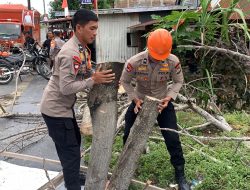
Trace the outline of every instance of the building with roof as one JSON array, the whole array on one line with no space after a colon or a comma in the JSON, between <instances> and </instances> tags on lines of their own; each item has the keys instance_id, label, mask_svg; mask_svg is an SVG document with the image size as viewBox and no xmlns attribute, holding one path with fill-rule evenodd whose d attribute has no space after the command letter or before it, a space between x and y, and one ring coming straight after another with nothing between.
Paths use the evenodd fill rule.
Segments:
<instances>
[{"instance_id":1,"label":"building with roof","mask_svg":"<svg viewBox=\"0 0 250 190\"><path fill-rule=\"evenodd\" d=\"M118 61L125 62L129 58L144 49L146 45L146 39L144 35L150 31L153 27L156 21L152 19L151 15L155 15L164 16L170 14L172 10L182 10L189 9L191 8L186 6L182 6L170 5L172 6L152 7L124 8L111 9L107 10L100 10L98 14L99 14L99 24L98 35L96 41L97 62L110 61Z\"/></svg>"},{"instance_id":2,"label":"building with roof","mask_svg":"<svg viewBox=\"0 0 250 190\"><path fill-rule=\"evenodd\" d=\"M92 48L94 60L98 62L115 61L125 62L129 58L144 49L146 45L146 39L143 35L151 30L156 22L152 19L151 15L165 16L169 14L174 10L196 9L198 4L197 0L189 0L179 5L180 1L172 0L116 0L115 4L113 9L106 9L98 10L99 22L99 26L98 33L94 47ZM46 23L60 28L61 27L68 29L71 28L70 24L71 18L59 18L57 19L50 20ZM55 16L59 17L63 16L63 12L55 12ZM73 15L75 11L71 11L71 15Z\"/></svg>"}]
</instances>

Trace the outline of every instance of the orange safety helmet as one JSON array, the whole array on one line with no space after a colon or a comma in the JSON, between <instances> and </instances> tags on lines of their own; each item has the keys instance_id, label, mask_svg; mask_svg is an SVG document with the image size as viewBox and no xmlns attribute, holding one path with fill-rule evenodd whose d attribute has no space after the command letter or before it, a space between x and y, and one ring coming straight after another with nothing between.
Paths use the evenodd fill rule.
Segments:
<instances>
[{"instance_id":1,"label":"orange safety helmet","mask_svg":"<svg viewBox=\"0 0 250 190\"><path fill-rule=\"evenodd\" d=\"M150 33L147 42L147 46L149 54L151 57L157 60L165 60L170 55L172 48L172 37L170 32L165 29L158 29Z\"/></svg>"}]
</instances>

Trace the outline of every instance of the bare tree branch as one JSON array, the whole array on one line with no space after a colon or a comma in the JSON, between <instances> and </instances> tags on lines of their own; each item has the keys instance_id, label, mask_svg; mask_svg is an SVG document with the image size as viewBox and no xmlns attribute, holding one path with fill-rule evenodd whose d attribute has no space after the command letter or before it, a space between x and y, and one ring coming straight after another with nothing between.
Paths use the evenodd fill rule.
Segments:
<instances>
[{"instance_id":1,"label":"bare tree branch","mask_svg":"<svg viewBox=\"0 0 250 190\"><path fill-rule=\"evenodd\" d=\"M250 56L243 54L242 54L238 52L233 51L228 49L221 48L209 46L204 45L204 46L187 45L186 45L180 45L176 47L181 48L185 48L198 49L202 49L216 51L222 53L230 54L230 55L239 57L239 58L243 60L247 60L250 61Z\"/></svg>"},{"instance_id":2,"label":"bare tree branch","mask_svg":"<svg viewBox=\"0 0 250 190\"><path fill-rule=\"evenodd\" d=\"M43 168L45 172L47 178L49 182L52 186L53 190L57 190L56 189L49 176L47 169L45 167L45 161L46 161L44 157L43 160Z\"/></svg>"},{"instance_id":3,"label":"bare tree branch","mask_svg":"<svg viewBox=\"0 0 250 190\"><path fill-rule=\"evenodd\" d=\"M211 137L199 136L193 135L179 131L173 129L165 128L159 128L159 130L169 131L177 133L181 135L187 136L193 138L195 138L203 140L212 140L227 141L250 141L250 137L225 137L227 136L221 137Z\"/></svg>"},{"instance_id":4,"label":"bare tree branch","mask_svg":"<svg viewBox=\"0 0 250 190\"><path fill-rule=\"evenodd\" d=\"M18 81L20 74L20 73L22 70L26 61L26 55L22 49L20 47L19 49L22 53L24 57L23 56L24 59L22 64L19 70L18 71L16 78L15 91L13 100L11 108L11 113L13 110L13 108L16 100L18 88Z\"/></svg>"}]
</instances>

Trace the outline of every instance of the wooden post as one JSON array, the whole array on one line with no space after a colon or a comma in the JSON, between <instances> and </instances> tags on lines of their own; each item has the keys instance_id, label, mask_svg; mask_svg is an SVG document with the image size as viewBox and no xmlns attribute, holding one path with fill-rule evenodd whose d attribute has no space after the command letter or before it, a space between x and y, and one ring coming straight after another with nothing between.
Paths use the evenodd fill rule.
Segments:
<instances>
[{"instance_id":1,"label":"wooden post","mask_svg":"<svg viewBox=\"0 0 250 190\"><path fill-rule=\"evenodd\" d=\"M141 111L139 113L133 127L132 128L129 136L122 152L118 160L118 163L111 177L109 185L107 190L127 190L129 186L135 171L137 167L138 160L142 152L149 137L149 134L153 127L158 114L157 109L158 104L160 100L150 97L146 97Z\"/></svg>"},{"instance_id":2,"label":"wooden post","mask_svg":"<svg viewBox=\"0 0 250 190\"><path fill-rule=\"evenodd\" d=\"M98 64L98 69L103 70L112 69L115 74L116 78L114 82L106 84L95 85L90 92L88 96L88 105L90 109L91 119L92 117L93 132L92 143L91 147L89 168L87 172L85 187L85 190L104 190L107 180L109 166L112 153L112 146L114 138L117 125L118 112L117 101L118 87L119 81L123 68L124 64L117 62L113 62L111 63L104 63Z\"/></svg>"}]
</instances>

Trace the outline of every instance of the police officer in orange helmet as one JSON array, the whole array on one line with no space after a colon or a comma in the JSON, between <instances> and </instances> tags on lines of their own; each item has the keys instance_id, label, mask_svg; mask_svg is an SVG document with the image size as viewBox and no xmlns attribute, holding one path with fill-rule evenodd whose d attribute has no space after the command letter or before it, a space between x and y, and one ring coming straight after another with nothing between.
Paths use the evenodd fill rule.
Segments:
<instances>
[{"instance_id":1,"label":"police officer in orange helmet","mask_svg":"<svg viewBox=\"0 0 250 190\"><path fill-rule=\"evenodd\" d=\"M159 114L157 120L160 128L168 128L177 130L177 122L176 115L172 101L176 99L177 95L183 84L183 75L179 59L175 55L171 54L172 46L172 38L171 33L164 29L158 29L150 33L147 43L147 50L144 51L132 57L126 62L121 78L121 83L126 91L131 101L132 101L125 115L125 127L123 139L124 144L125 144L130 132L130 130L133 125L138 113L142 107L143 100L146 95L160 99L161 101L158 107ZM186 180L184 172L184 166L185 162L181 145L178 134L176 133L162 130L162 134L165 140L166 145L171 157L171 162L175 169L175 178L180 190L191 190ZM135 79L136 83L136 89L131 84L132 79ZM167 83L172 79L172 84L170 87Z\"/></svg>"}]
</instances>

